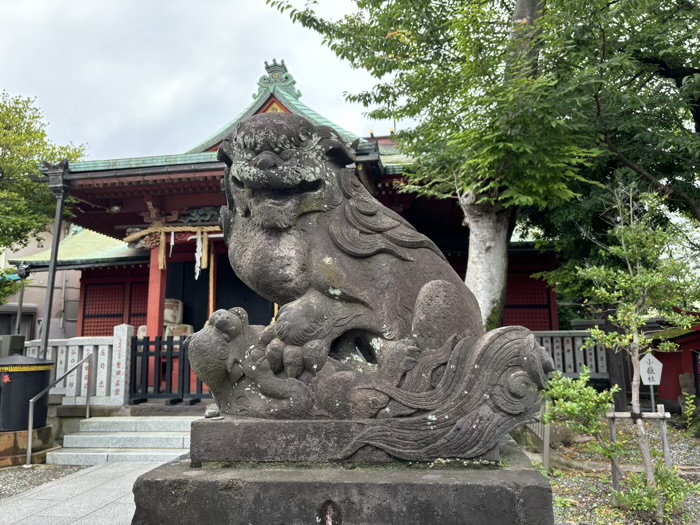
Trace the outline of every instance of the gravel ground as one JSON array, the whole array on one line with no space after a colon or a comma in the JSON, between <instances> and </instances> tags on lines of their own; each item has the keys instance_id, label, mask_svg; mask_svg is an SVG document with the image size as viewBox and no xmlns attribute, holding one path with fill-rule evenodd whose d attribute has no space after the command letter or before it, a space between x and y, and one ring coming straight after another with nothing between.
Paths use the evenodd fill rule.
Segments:
<instances>
[{"instance_id":1,"label":"gravel ground","mask_svg":"<svg viewBox=\"0 0 700 525\"><path fill-rule=\"evenodd\" d=\"M691 466L700 467L700 439L694 438L685 431L679 418L675 417L668 422L667 427L671 459L674 465ZM630 420L618 420L616 424L617 432L617 440L624 450L619 459L623 463L632 463L641 464L641 457L636 441L637 430ZM583 443L578 445L560 450L560 456L565 459L582 462L590 460L596 461L603 460L589 443ZM662 444L660 434L660 425L653 421L646 421L646 428L649 438L651 450L662 451Z\"/></svg>"},{"instance_id":2,"label":"gravel ground","mask_svg":"<svg viewBox=\"0 0 700 525\"><path fill-rule=\"evenodd\" d=\"M549 475L553 493L555 525L638 525L652 523L615 507L612 501L611 478L608 461L597 453L592 443L581 443L556 451L555 455L565 460L567 465L584 465L586 469L555 470ZM674 465L692 468L686 470L700 472L700 439L694 438L684 431L679 419L672 419L668 425L671 458ZM617 421L617 438L625 450L621 456L623 470L629 471L632 465L639 471L641 464L640 455L635 441L636 429L629 421ZM668 522L674 525L700 525L700 491L690 495L684 504L685 514L674 518ZM661 443L659 425L651 423L646 425L653 454L660 460ZM686 478L695 483L700 482L700 477L696 475ZM594 472L588 469L601 469Z\"/></svg>"},{"instance_id":3,"label":"gravel ground","mask_svg":"<svg viewBox=\"0 0 700 525\"><path fill-rule=\"evenodd\" d=\"M606 473L559 472L555 471L550 477L553 493L555 525L648 525L654 521L644 520L623 510L615 507L612 503L610 474ZM700 492L687 497L684 507L685 515L675 517L667 523L675 525L700 525Z\"/></svg>"},{"instance_id":4,"label":"gravel ground","mask_svg":"<svg viewBox=\"0 0 700 525\"><path fill-rule=\"evenodd\" d=\"M17 467L11 467L0 469L0 500L6 498L78 471L87 467L79 466L45 465L36 465L31 468Z\"/></svg>"}]
</instances>

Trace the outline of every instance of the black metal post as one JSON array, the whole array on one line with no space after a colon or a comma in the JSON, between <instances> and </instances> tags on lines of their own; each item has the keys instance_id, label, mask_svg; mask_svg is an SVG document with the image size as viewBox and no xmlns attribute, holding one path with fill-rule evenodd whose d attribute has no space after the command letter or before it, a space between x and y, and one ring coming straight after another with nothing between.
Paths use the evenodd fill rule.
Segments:
<instances>
[{"instance_id":1,"label":"black metal post","mask_svg":"<svg viewBox=\"0 0 700 525\"><path fill-rule=\"evenodd\" d=\"M56 198L56 209L51 254L49 263L47 288L46 305L44 313L43 331L39 357L43 359L47 356L54 289L55 277L57 260L65 201L68 191L68 187L64 181L64 176L68 170L68 160L63 160L59 164L49 166L48 176L49 188Z\"/></svg>"},{"instance_id":2,"label":"black metal post","mask_svg":"<svg viewBox=\"0 0 700 525\"><path fill-rule=\"evenodd\" d=\"M16 315L15 334L20 336L21 326L22 314L24 294L24 281L29 274L27 266L23 264L19 264L17 267L17 273L21 280L22 286L20 290L20 295L19 295L17 311Z\"/></svg>"},{"instance_id":3,"label":"black metal post","mask_svg":"<svg viewBox=\"0 0 700 525\"><path fill-rule=\"evenodd\" d=\"M18 302L17 312L16 314L15 333L16 335L20 335L21 322L24 291L24 286L21 287Z\"/></svg>"}]
</instances>

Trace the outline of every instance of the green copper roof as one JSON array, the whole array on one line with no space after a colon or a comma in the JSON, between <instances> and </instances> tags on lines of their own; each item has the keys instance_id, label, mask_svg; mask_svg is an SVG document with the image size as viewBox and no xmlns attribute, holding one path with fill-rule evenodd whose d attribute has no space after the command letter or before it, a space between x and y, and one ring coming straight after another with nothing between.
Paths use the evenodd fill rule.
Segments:
<instances>
[{"instance_id":1,"label":"green copper roof","mask_svg":"<svg viewBox=\"0 0 700 525\"><path fill-rule=\"evenodd\" d=\"M87 229L75 228L73 232L59 242L58 265L61 266L111 262L122 263L148 259L148 250L129 248L127 244L121 241ZM48 266L50 258L50 248L36 254L15 260L9 260L11 264L26 263L30 268Z\"/></svg>"},{"instance_id":2,"label":"green copper roof","mask_svg":"<svg viewBox=\"0 0 700 525\"><path fill-rule=\"evenodd\" d=\"M163 166L171 166L212 162L218 162L216 152L204 152L202 153L194 153L170 155L104 160L87 161L70 164L70 173L128 169L133 169Z\"/></svg>"},{"instance_id":3,"label":"green copper roof","mask_svg":"<svg viewBox=\"0 0 700 525\"><path fill-rule=\"evenodd\" d=\"M265 63L267 75L262 76L258 82L258 92L253 96L254 100L247 108L232 121L207 139L192 149L187 153L195 153L205 151L219 143L226 135L232 131L239 122L255 114L262 109L271 96L275 96L285 107L294 113L304 117L319 125L329 126L333 128L349 142L356 140L358 136L336 125L308 107L299 100L301 93L295 86L296 82L291 74L289 74L283 60L278 64L274 59L272 64Z\"/></svg>"},{"instance_id":4,"label":"green copper roof","mask_svg":"<svg viewBox=\"0 0 700 525\"><path fill-rule=\"evenodd\" d=\"M404 166L412 164L414 162L413 158L401 153L397 145L395 144L379 144L379 151L381 162L384 168L384 173L388 175L400 175L404 171Z\"/></svg>"}]
</instances>

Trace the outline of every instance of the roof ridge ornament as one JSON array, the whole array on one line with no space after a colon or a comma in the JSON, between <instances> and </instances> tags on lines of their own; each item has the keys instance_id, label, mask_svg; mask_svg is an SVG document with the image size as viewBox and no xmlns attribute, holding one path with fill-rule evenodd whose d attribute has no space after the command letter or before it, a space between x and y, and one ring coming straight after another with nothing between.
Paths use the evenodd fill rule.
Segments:
<instances>
[{"instance_id":1,"label":"roof ridge ornament","mask_svg":"<svg viewBox=\"0 0 700 525\"><path fill-rule=\"evenodd\" d=\"M283 59L279 64L274 58L271 65L265 61L265 68L268 74L261 77L258 82L259 90L252 98L257 98L267 93L274 94L276 90L281 92L298 100L301 96L301 92L296 87L296 81L288 71Z\"/></svg>"}]
</instances>

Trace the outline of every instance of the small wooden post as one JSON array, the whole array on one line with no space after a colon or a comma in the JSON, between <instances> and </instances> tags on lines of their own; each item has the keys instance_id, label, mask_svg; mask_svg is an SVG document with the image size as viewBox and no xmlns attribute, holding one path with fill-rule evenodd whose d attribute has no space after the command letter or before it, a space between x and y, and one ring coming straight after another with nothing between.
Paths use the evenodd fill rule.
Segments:
<instances>
[{"instance_id":1,"label":"small wooden post","mask_svg":"<svg viewBox=\"0 0 700 525\"><path fill-rule=\"evenodd\" d=\"M666 421L665 408L663 404L659 404L657 407L658 412L662 417L659 419L664 460L667 467L670 468L672 467L672 463L670 455L670 450L667 432L667 426Z\"/></svg>"},{"instance_id":2,"label":"small wooden post","mask_svg":"<svg viewBox=\"0 0 700 525\"><path fill-rule=\"evenodd\" d=\"M550 453L551 431L551 424L542 421L543 429L543 459L542 461L545 471L549 472L550 466ZM543 419L547 409L547 405L545 403L545 407L542 415Z\"/></svg>"},{"instance_id":3,"label":"small wooden post","mask_svg":"<svg viewBox=\"0 0 700 525\"><path fill-rule=\"evenodd\" d=\"M612 486L615 491L619 491L618 465L617 464L616 454L614 452L610 459L611 463L612 479ZM611 443L614 447L616 443L616 433L615 416L615 412L613 412L609 415L610 437ZM615 500L616 503L616 497Z\"/></svg>"}]
</instances>

